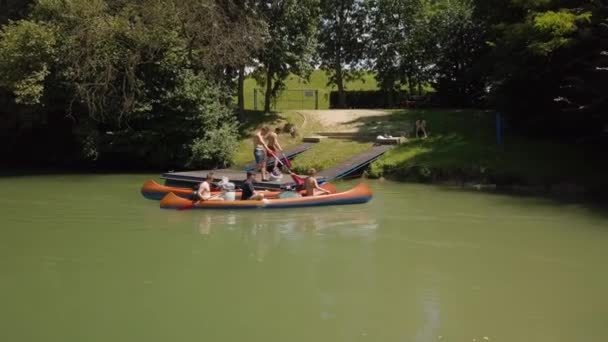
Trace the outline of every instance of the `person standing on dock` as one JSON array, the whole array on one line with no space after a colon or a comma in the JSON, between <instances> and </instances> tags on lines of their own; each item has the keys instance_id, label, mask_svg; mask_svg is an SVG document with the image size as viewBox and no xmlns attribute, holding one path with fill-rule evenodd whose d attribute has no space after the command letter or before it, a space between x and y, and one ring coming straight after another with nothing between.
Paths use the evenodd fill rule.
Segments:
<instances>
[{"instance_id":1,"label":"person standing on dock","mask_svg":"<svg viewBox=\"0 0 608 342\"><path fill-rule=\"evenodd\" d=\"M277 159L279 158L277 152L282 152L283 150L279 142L277 133L271 130L269 130L265 138L267 139L268 143L267 143L269 150L267 154L267 157L274 157L274 161L273 170L277 169L278 164L279 160Z\"/></svg>"},{"instance_id":2,"label":"person standing on dock","mask_svg":"<svg viewBox=\"0 0 608 342\"><path fill-rule=\"evenodd\" d=\"M269 148L265 141L265 137L268 133L270 129L266 126L264 126L255 133L253 140L254 150L254 154L256 165L256 171L261 172L262 181L268 181L267 174L266 166L267 162L267 155Z\"/></svg>"}]
</instances>

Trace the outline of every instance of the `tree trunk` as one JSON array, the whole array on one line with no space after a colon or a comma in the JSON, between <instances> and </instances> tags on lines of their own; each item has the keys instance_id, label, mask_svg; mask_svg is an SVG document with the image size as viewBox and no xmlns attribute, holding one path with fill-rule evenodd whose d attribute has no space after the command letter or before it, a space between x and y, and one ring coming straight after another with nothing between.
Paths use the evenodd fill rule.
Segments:
<instances>
[{"instance_id":1,"label":"tree trunk","mask_svg":"<svg viewBox=\"0 0 608 342\"><path fill-rule=\"evenodd\" d=\"M273 74L272 70L269 66L267 70L266 81L266 88L265 97L264 110L265 114L270 112L270 104L272 97L272 74Z\"/></svg>"},{"instance_id":2,"label":"tree trunk","mask_svg":"<svg viewBox=\"0 0 608 342\"><path fill-rule=\"evenodd\" d=\"M338 101L338 108L346 108L346 94L344 88L343 76L342 71L341 63L336 65L336 81L338 89L339 100Z\"/></svg>"},{"instance_id":3,"label":"tree trunk","mask_svg":"<svg viewBox=\"0 0 608 342\"><path fill-rule=\"evenodd\" d=\"M408 77L409 95L410 99L413 95L414 97L414 79L410 74Z\"/></svg>"},{"instance_id":4,"label":"tree trunk","mask_svg":"<svg viewBox=\"0 0 608 342\"><path fill-rule=\"evenodd\" d=\"M242 119L242 117L244 113L244 86L245 72L245 68L244 66L240 66L238 70L238 76L237 93L238 91L237 98L237 103L239 115Z\"/></svg>"}]
</instances>

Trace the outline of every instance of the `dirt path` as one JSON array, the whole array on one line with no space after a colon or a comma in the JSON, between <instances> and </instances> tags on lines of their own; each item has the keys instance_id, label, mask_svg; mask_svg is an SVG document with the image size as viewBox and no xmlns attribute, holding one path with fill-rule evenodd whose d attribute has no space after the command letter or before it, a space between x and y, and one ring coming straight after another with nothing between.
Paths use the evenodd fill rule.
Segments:
<instances>
[{"instance_id":1,"label":"dirt path","mask_svg":"<svg viewBox=\"0 0 608 342\"><path fill-rule=\"evenodd\" d=\"M393 112L389 110L379 110L346 109L342 110L300 110L298 112L308 118L308 121L316 121L320 123L325 127L324 131L339 132L366 132L375 131L379 132L386 131L407 131L409 124L401 127L392 127L389 117Z\"/></svg>"}]
</instances>

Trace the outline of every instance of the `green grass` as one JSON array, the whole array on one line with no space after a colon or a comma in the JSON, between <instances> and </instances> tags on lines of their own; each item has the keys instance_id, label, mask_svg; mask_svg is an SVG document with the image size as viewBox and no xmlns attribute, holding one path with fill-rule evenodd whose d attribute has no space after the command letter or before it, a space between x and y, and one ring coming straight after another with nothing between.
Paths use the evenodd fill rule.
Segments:
<instances>
[{"instance_id":1,"label":"green grass","mask_svg":"<svg viewBox=\"0 0 608 342\"><path fill-rule=\"evenodd\" d=\"M480 181L503 184L547 184L568 183L594 185L607 183L603 176L608 168L608 163L586 151L581 147L519 137L507 133L504 146L499 146L495 143L494 126L494 114L480 111L412 110L392 113L390 120L410 125L418 118L426 119L430 137L424 140L415 139L392 150L373 164L370 171L371 176L389 175L396 178L422 181L447 180Z\"/></svg>"},{"instance_id":2,"label":"green grass","mask_svg":"<svg viewBox=\"0 0 608 342\"><path fill-rule=\"evenodd\" d=\"M241 125L241 140L237 151L234 158L235 167L242 167L253 161L253 147L252 136L255 130L263 125L269 125L273 128L277 127L281 127L288 122L295 124L298 129L298 136L293 138L288 134L280 134L279 140L283 148L286 149L301 143L303 137L322 130L323 126L319 122L315 121L308 117L305 124L303 117L295 111L287 111L280 113L273 113L265 114L251 111L246 113ZM309 168L313 167L320 171L321 170L334 166L347 159L370 147L373 143L366 143L344 140L328 140L320 142L293 160L293 171L304 174Z\"/></svg>"},{"instance_id":3,"label":"green grass","mask_svg":"<svg viewBox=\"0 0 608 342\"><path fill-rule=\"evenodd\" d=\"M306 174L307 170L311 168L314 168L319 171L332 167L349 158L371 147L373 143L369 142L360 142L345 140L325 140L314 145L311 149L293 159L293 171L299 174Z\"/></svg>"},{"instance_id":4,"label":"green grass","mask_svg":"<svg viewBox=\"0 0 608 342\"><path fill-rule=\"evenodd\" d=\"M286 87L287 91L283 92L277 104L276 110L301 109L314 109L315 102L314 97L306 97L302 90L318 90L319 94L319 109L329 109L329 94L332 90L336 90L335 86L327 86L328 79L327 74L321 70L315 70L311 75L309 80L303 79L295 75L289 76L286 82ZM347 90L378 90L377 83L372 73L365 73L361 80L347 82L345 86ZM255 80L251 78L246 78L244 86L245 98L245 109L254 110L254 88L265 89L264 87L257 84ZM264 95L258 90L258 110L262 110L264 105Z\"/></svg>"}]
</instances>

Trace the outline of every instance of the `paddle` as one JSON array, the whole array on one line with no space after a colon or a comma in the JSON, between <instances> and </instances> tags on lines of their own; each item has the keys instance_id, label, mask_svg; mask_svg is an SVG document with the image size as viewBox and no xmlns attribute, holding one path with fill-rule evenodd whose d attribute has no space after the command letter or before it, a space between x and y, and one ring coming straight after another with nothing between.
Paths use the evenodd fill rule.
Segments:
<instances>
[{"instance_id":1,"label":"paddle","mask_svg":"<svg viewBox=\"0 0 608 342\"><path fill-rule=\"evenodd\" d=\"M281 162L283 162L283 165L289 168L293 167L290 161L286 156L282 150L281 153L282 157Z\"/></svg>"},{"instance_id":2,"label":"paddle","mask_svg":"<svg viewBox=\"0 0 608 342\"><path fill-rule=\"evenodd\" d=\"M296 184L296 188L302 186L305 182L305 180L291 171L290 166L287 166L282 160L278 158L276 154L269 150L269 154L278 161L279 164L286 168L293 180Z\"/></svg>"}]
</instances>

